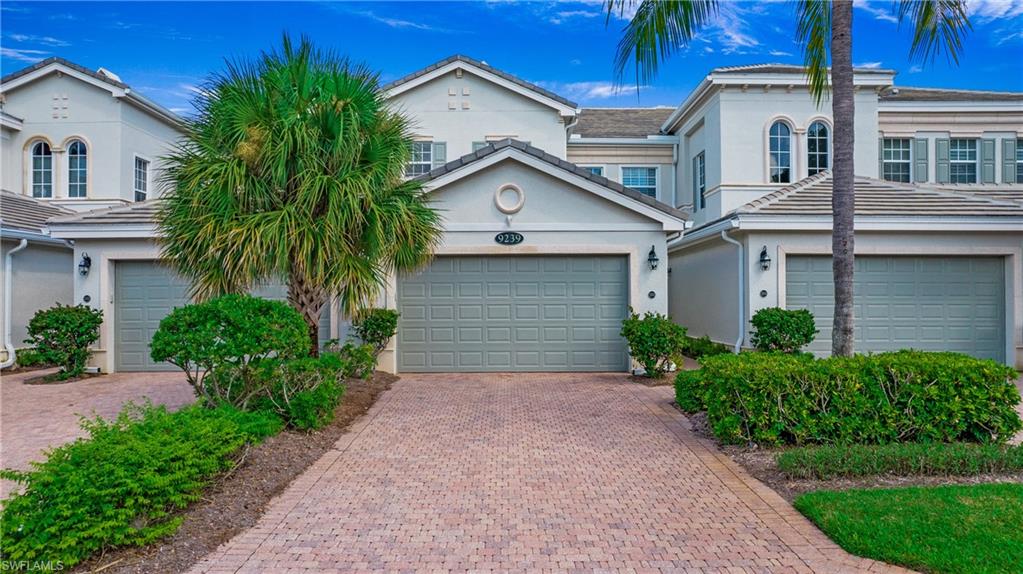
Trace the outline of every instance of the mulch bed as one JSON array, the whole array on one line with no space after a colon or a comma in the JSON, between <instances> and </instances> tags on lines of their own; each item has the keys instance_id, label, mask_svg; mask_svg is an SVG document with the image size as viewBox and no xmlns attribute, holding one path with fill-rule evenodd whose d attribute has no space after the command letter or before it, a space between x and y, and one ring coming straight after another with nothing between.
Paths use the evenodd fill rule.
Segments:
<instances>
[{"instance_id":1,"label":"mulch bed","mask_svg":"<svg viewBox=\"0 0 1023 574\"><path fill-rule=\"evenodd\" d=\"M46 375L25 379L22 384L33 385L54 385L72 383L102 376L102 373L84 373L78 376L62 380L58 378L57 373L52 373Z\"/></svg>"},{"instance_id":2,"label":"mulch bed","mask_svg":"<svg viewBox=\"0 0 1023 574\"><path fill-rule=\"evenodd\" d=\"M644 376L634 375L629 375L628 378L630 382L641 384L648 387L669 386L674 384L674 372L670 372L659 378L652 378Z\"/></svg>"},{"instance_id":3,"label":"mulch bed","mask_svg":"<svg viewBox=\"0 0 1023 574\"><path fill-rule=\"evenodd\" d=\"M399 377L378 371L367 381L355 379L348 381L346 393L333 421L328 427L313 433L285 431L246 451L242 456L240 465L209 487L201 500L184 511L185 520L179 529L169 537L142 548L121 548L112 550L78 565L72 572L101 572L108 574L167 572L184 572L220 545L256 523L272 498L283 491L294 479L332 447L354 421L367 412L382 392L390 388Z\"/></svg>"},{"instance_id":4,"label":"mulch bed","mask_svg":"<svg viewBox=\"0 0 1023 574\"><path fill-rule=\"evenodd\" d=\"M965 476L882 476L834 479L829 480L791 479L785 476L778 468L775 462L775 455L784 450L780 448L767 448L726 445L719 444L709 427L705 412L691 414L682 413L689 421L693 432L717 445L720 450L743 468L751 475L771 488L790 503L799 495L807 492L819 490L842 490L858 488L890 488L916 486L935 486L955 484L974 484L1009 482L1023 483L1023 473Z\"/></svg>"}]
</instances>

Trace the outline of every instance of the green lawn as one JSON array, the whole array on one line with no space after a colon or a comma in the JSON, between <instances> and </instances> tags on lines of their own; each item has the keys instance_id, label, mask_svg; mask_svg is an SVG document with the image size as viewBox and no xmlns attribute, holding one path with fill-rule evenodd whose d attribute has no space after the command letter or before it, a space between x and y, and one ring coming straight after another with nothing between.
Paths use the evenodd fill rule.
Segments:
<instances>
[{"instance_id":1,"label":"green lawn","mask_svg":"<svg viewBox=\"0 0 1023 574\"><path fill-rule=\"evenodd\" d=\"M944 573L1023 573L1023 484L987 484L979 485L811 492L795 499L794 506L811 519L834 541L851 553L927 572Z\"/></svg>"}]
</instances>

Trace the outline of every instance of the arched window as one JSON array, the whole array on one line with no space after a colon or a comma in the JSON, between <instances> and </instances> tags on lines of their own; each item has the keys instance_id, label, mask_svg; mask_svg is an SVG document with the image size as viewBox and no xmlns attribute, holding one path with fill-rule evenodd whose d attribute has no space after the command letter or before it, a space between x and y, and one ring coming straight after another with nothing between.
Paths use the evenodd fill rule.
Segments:
<instances>
[{"instance_id":1,"label":"arched window","mask_svg":"<svg viewBox=\"0 0 1023 574\"><path fill-rule=\"evenodd\" d=\"M48 143L41 141L34 144L31 149L31 170L32 196L38 198L50 198L53 194L53 159L51 149Z\"/></svg>"},{"instance_id":2,"label":"arched window","mask_svg":"<svg viewBox=\"0 0 1023 574\"><path fill-rule=\"evenodd\" d=\"M85 143L79 140L73 140L67 148L68 166L68 197L73 198L84 198L87 194L88 165L87 150Z\"/></svg>"},{"instance_id":3,"label":"arched window","mask_svg":"<svg viewBox=\"0 0 1023 574\"><path fill-rule=\"evenodd\" d=\"M770 182L775 183L791 183L791 131L788 125L778 120L771 126L769 134L770 164Z\"/></svg>"},{"instance_id":4,"label":"arched window","mask_svg":"<svg viewBox=\"0 0 1023 574\"><path fill-rule=\"evenodd\" d=\"M829 127L822 121L815 121L810 126L807 132L807 143L808 175L812 176L817 174L830 168L829 141Z\"/></svg>"}]
</instances>

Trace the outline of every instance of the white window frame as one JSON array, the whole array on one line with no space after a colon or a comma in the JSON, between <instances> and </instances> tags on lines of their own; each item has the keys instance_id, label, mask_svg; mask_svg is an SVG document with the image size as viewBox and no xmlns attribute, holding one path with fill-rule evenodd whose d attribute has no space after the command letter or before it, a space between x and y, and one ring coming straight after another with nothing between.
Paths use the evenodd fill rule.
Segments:
<instances>
[{"instance_id":1,"label":"white window frame","mask_svg":"<svg viewBox=\"0 0 1023 574\"><path fill-rule=\"evenodd\" d=\"M150 193L152 186L152 160L145 156L138 154L133 154L132 177L133 201L138 202L150 199ZM138 189L138 161L145 162L145 179L144 177L145 190ZM143 196L143 199L138 199L140 192Z\"/></svg>"},{"instance_id":2,"label":"white window frame","mask_svg":"<svg viewBox=\"0 0 1023 574\"><path fill-rule=\"evenodd\" d=\"M882 172L879 174L882 180L905 183L911 183L913 179L913 156L914 138L904 137L882 137ZM901 180L891 179L885 175L885 166L905 164L907 168L906 174L908 179L904 182ZM908 148L889 149L884 146L891 141L907 142ZM889 159L894 156L894 152L902 152L907 151L906 159ZM885 154L888 151L892 151L891 156Z\"/></svg>"},{"instance_id":3,"label":"white window frame","mask_svg":"<svg viewBox=\"0 0 1023 574\"><path fill-rule=\"evenodd\" d=\"M816 119L811 122L806 131L806 150L807 172L808 176L816 175L823 171L831 169L832 142L833 130L830 124L826 121L822 119ZM826 145L826 149L823 151L810 152L810 143L811 139L818 139L811 136L811 131L816 124L822 125L827 130L827 134L825 138ZM818 167L814 168L811 164L811 157L815 155L818 159ZM826 166L822 168L819 167L820 159L823 156Z\"/></svg>"},{"instance_id":4,"label":"white window frame","mask_svg":"<svg viewBox=\"0 0 1023 574\"><path fill-rule=\"evenodd\" d=\"M954 137L949 139L949 182L955 184L976 184L979 180L979 171L980 141L976 138L956 138ZM973 159L953 159L953 142L972 142ZM973 165L973 174L972 181L958 181L953 168L957 166L969 166ZM956 150L956 152L963 151L970 152L970 149L962 150Z\"/></svg>"},{"instance_id":5,"label":"white window frame","mask_svg":"<svg viewBox=\"0 0 1023 574\"><path fill-rule=\"evenodd\" d=\"M409 161L405 173L406 177L416 177L430 172L433 168L433 146L434 142L431 140L419 140L412 142ZM417 152L420 154L419 161L416 161L416 146L425 146L426 152L425 157L422 152ZM420 167L425 166L425 171L417 171L416 166Z\"/></svg>"},{"instance_id":6,"label":"white window frame","mask_svg":"<svg viewBox=\"0 0 1023 574\"><path fill-rule=\"evenodd\" d=\"M46 138L35 138L29 141L28 150L28 167L29 175L28 182L29 196L38 199L51 199L54 197L55 177L56 172L55 168L56 162L52 144ZM40 155L43 158L49 157L49 164L47 168L37 170L35 166L35 161L36 157L35 150L40 144L45 145L49 150L49 156ZM49 172L49 183L41 182L37 184L36 175ZM36 194L37 185L42 190L48 190L47 194Z\"/></svg>"},{"instance_id":7,"label":"white window frame","mask_svg":"<svg viewBox=\"0 0 1023 574\"><path fill-rule=\"evenodd\" d=\"M784 119L776 118L769 123L767 133L767 179L769 183L776 184L791 184L794 179L794 162L793 135L795 130L792 124ZM777 154L784 154L787 158L787 163L785 167L776 167L772 165L771 160L774 153L772 143L777 137L780 141L784 136L774 136L772 133L774 126L778 124L783 125L788 131L787 139L788 141L788 149L783 152L778 150ZM782 169L787 169L788 173L788 178L782 182L780 175ZM775 169L779 170L779 180L775 182L773 173Z\"/></svg>"},{"instance_id":8,"label":"white window frame","mask_svg":"<svg viewBox=\"0 0 1023 574\"><path fill-rule=\"evenodd\" d=\"M626 187L653 198L658 199L659 190L660 166L656 165L649 165L637 164L635 165L622 165L620 168L621 184ZM654 182L653 189L653 195L644 192L643 189L650 189L650 186L641 186L638 188L631 186L625 183L625 171L628 169L652 169Z\"/></svg>"},{"instance_id":9,"label":"white window frame","mask_svg":"<svg viewBox=\"0 0 1023 574\"><path fill-rule=\"evenodd\" d=\"M703 149L693 157L693 193L694 211L701 210L706 208L706 175L705 152Z\"/></svg>"},{"instance_id":10,"label":"white window frame","mask_svg":"<svg viewBox=\"0 0 1023 574\"><path fill-rule=\"evenodd\" d=\"M90 147L83 137L73 137L68 139L64 147L67 166L67 177L66 194L68 198L79 199L83 199L88 197L89 182L89 169ZM72 148L76 143L81 145L85 152L80 156L84 160L84 164L76 168L72 167L72 157L78 157L72 154ZM83 181L77 182L72 182L72 172L78 171L84 176ZM78 191L74 191L74 185L81 185Z\"/></svg>"},{"instance_id":11,"label":"white window frame","mask_svg":"<svg viewBox=\"0 0 1023 574\"><path fill-rule=\"evenodd\" d=\"M607 169L605 165L587 164L578 166L592 173L594 172L592 170L596 169L600 172L594 174L603 177L607 177Z\"/></svg>"}]
</instances>

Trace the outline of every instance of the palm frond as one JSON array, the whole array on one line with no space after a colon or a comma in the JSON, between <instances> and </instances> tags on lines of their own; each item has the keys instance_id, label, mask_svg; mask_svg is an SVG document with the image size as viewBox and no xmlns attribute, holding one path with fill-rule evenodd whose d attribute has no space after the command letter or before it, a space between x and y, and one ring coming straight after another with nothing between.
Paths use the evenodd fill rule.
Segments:
<instances>
[{"instance_id":1,"label":"palm frond","mask_svg":"<svg viewBox=\"0 0 1023 574\"><path fill-rule=\"evenodd\" d=\"M830 92L830 77L829 62L831 31L831 0L799 0L797 10L797 25L796 36L803 49L805 74L809 84L808 89L819 107Z\"/></svg>"},{"instance_id":2,"label":"palm frond","mask_svg":"<svg viewBox=\"0 0 1023 574\"><path fill-rule=\"evenodd\" d=\"M717 0L641 0L635 14L623 31L623 35L617 46L614 67L616 82L621 84L630 61L634 62L637 85L648 83L656 76L661 62L688 45L717 13L718 5ZM621 14L634 5L635 0L607 0L605 6L609 24L615 13Z\"/></svg>"},{"instance_id":3,"label":"palm frond","mask_svg":"<svg viewBox=\"0 0 1023 574\"><path fill-rule=\"evenodd\" d=\"M939 54L944 52L949 61L958 64L959 55L962 51L964 37L973 28L968 18L965 0L900 0L898 7L898 16L900 24L907 20L913 28L913 37L910 52L910 59L925 61L931 61Z\"/></svg>"}]
</instances>

